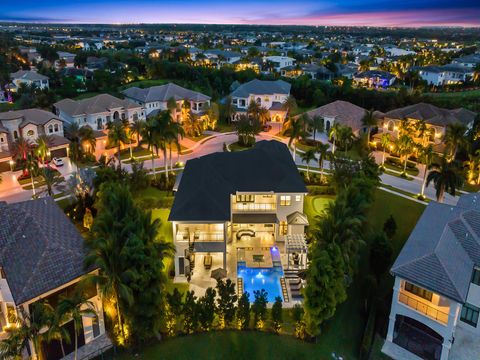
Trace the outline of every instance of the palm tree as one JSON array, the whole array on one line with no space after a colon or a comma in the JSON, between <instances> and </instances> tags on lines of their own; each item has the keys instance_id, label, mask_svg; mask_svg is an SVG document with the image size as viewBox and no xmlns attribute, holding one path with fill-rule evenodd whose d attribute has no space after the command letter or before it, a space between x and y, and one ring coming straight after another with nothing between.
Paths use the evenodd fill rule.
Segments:
<instances>
[{"instance_id":1,"label":"palm tree","mask_svg":"<svg viewBox=\"0 0 480 360\"><path fill-rule=\"evenodd\" d=\"M74 360L77 360L78 340L78 333L81 328L82 330L82 320L83 316L96 316L95 308L93 303L85 298L83 294L76 290L71 297L65 297L61 299L58 305L57 310L61 318L66 320L69 319L73 320L74 326Z\"/></svg>"},{"instance_id":2,"label":"palm tree","mask_svg":"<svg viewBox=\"0 0 480 360\"><path fill-rule=\"evenodd\" d=\"M367 146L370 140L371 128L377 125L377 121L374 115L374 111L373 110L369 110L368 112L367 110L362 120L362 125L367 128Z\"/></svg>"},{"instance_id":3,"label":"palm tree","mask_svg":"<svg viewBox=\"0 0 480 360\"><path fill-rule=\"evenodd\" d=\"M58 185L63 182L63 179L57 171L48 166L42 168L42 176L47 187L47 193L49 196L53 196L53 190L54 186Z\"/></svg>"},{"instance_id":4,"label":"palm tree","mask_svg":"<svg viewBox=\"0 0 480 360\"><path fill-rule=\"evenodd\" d=\"M181 124L177 122L170 119L168 126L168 132L169 136L168 137L169 149L170 165L170 169L173 169L172 153L172 149L175 144L178 156L180 155L181 150L180 139L183 139L185 135L185 132Z\"/></svg>"},{"instance_id":5,"label":"palm tree","mask_svg":"<svg viewBox=\"0 0 480 360\"><path fill-rule=\"evenodd\" d=\"M252 146L255 142L255 136L260 132L261 128L260 122L256 119L252 118L248 118L246 115L241 115L237 121L235 122L235 126L238 138L239 145L248 146Z\"/></svg>"},{"instance_id":6,"label":"palm tree","mask_svg":"<svg viewBox=\"0 0 480 360\"><path fill-rule=\"evenodd\" d=\"M405 134L406 135L401 135L398 139L396 143L396 146L400 155L405 158L404 159L404 166L403 175L407 176L406 175L406 172L407 164L409 156L411 153L414 146L414 142L412 138L409 136Z\"/></svg>"},{"instance_id":7,"label":"palm tree","mask_svg":"<svg viewBox=\"0 0 480 360\"><path fill-rule=\"evenodd\" d=\"M441 159L440 164L431 164L432 169L428 174L426 186L433 181L436 191L436 197L438 202L444 202L445 191L454 196L457 189L461 187L463 183L463 179L460 173L459 167L455 161L448 161L444 155Z\"/></svg>"},{"instance_id":8,"label":"palm tree","mask_svg":"<svg viewBox=\"0 0 480 360\"><path fill-rule=\"evenodd\" d=\"M386 149L390 144L391 143L390 136L388 133L383 133L381 137L381 145L383 149L382 158L382 169L384 166L385 155Z\"/></svg>"},{"instance_id":9,"label":"palm tree","mask_svg":"<svg viewBox=\"0 0 480 360\"><path fill-rule=\"evenodd\" d=\"M313 130L313 140L316 141L316 133L317 131L321 133L324 131L324 119L321 117L317 115L314 115L311 121L311 126Z\"/></svg>"},{"instance_id":10,"label":"palm tree","mask_svg":"<svg viewBox=\"0 0 480 360\"><path fill-rule=\"evenodd\" d=\"M424 165L425 166L422 184L420 196L420 198L424 198L424 192L426 185L427 175L427 171L431 163L432 163L434 154L432 145L427 145L429 146L423 147L422 146L420 154L419 158L420 160Z\"/></svg>"},{"instance_id":11,"label":"palm tree","mask_svg":"<svg viewBox=\"0 0 480 360\"><path fill-rule=\"evenodd\" d=\"M467 140L466 135L467 129L462 123L458 123L447 124L444 140L445 143L450 150L450 161L456 158L457 152L459 148L467 145Z\"/></svg>"},{"instance_id":12,"label":"palm tree","mask_svg":"<svg viewBox=\"0 0 480 360\"><path fill-rule=\"evenodd\" d=\"M21 164L23 172L23 176L27 176L27 169L28 171L27 162L27 156L33 149L32 142L31 144L30 140L22 137L19 137L13 144L12 152L13 156L17 163Z\"/></svg>"},{"instance_id":13,"label":"palm tree","mask_svg":"<svg viewBox=\"0 0 480 360\"><path fill-rule=\"evenodd\" d=\"M323 170L324 166L324 161L327 157L328 156L329 144L319 143L316 148L316 152L317 152L319 156L318 161L319 161L320 175L320 182L323 183L324 181L324 174Z\"/></svg>"},{"instance_id":14,"label":"palm tree","mask_svg":"<svg viewBox=\"0 0 480 360\"><path fill-rule=\"evenodd\" d=\"M232 118L234 114L234 109L232 104L232 100L231 96L227 96L223 105L222 107L221 105L221 112L223 117L226 118L228 123L230 123Z\"/></svg>"},{"instance_id":15,"label":"palm tree","mask_svg":"<svg viewBox=\"0 0 480 360\"><path fill-rule=\"evenodd\" d=\"M50 145L51 147L52 141L52 140L50 136L46 135L39 135L36 141L36 151L40 159L43 166L45 165L45 158L47 157L49 150Z\"/></svg>"},{"instance_id":16,"label":"palm tree","mask_svg":"<svg viewBox=\"0 0 480 360\"><path fill-rule=\"evenodd\" d=\"M291 147L293 143L293 156L294 162L296 157L296 142L304 136L304 131L303 122L300 117L287 117L285 124L286 129L284 133L289 137L288 147Z\"/></svg>"},{"instance_id":17,"label":"palm tree","mask_svg":"<svg viewBox=\"0 0 480 360\"><path fill-rule=\"evenodd\" d=\"M119 171L121 171L121 145L128 143L128 136L126 130L126 122L119 120L115 120L107 124L108 134L108 142L113 146L117 147L117 151L118 161L119 165L118 166Z\"/></svg>"},{"instance_id":18,"label":"palm tree","mask_svg":"<svg viewBox=\"0 0 480 360\"><path fill-rule=\"evenodd\" d=\"M146 122L142 128L141 132L142 138L142 142L147 142L147 149L151 152L152 169L154 178L156 178L156 174L155 167L154 163L155 155L154 149L156 149L157 143L156 124L153 118ZM158 153L158 149L156 152Z\"/></svg>"},{"instance_id":19,"label":"palm tree","mask_svg":"<svg viewBox=\"0 0 480 360\"><path fill-rule=\"evenodd\" d=\"M337 138L339 135L341 127L341 125L337 123L333 123L335 124L330 128L328 136L332 141L332 154L336 153L335 152L335 147Z\"/></svg>"},{"instance_id":20,"label":"palm tree","mask_svg":"<svg viewBox=\"0 0 480 360\"><path fill-rule=\"evenodd\" d=\"M137 119L133 121L133 122L130 126L130 128L132 135L136 135L137 141L137 147L140 147L140 137L142 133L143 127L145 123L144 121Z\"/></svg>"},{"instance_id":21,"label":"palm tree","mask_svg":"<svg viewBox=\"0 0 480 360\"><path fill-rule=\"evenodd\" d=\"M300 155L302 162L305 162L307 165L307 178L309 182L310 180L310 172L309 174L310 162L313 161L317 161L316 154L316 150L314 149L309 149Z\"/></svg>"},{"instance_id":22,"label":"palm tree","mask_svg":"<svg viewBox=\"0 0 480 360\"><path fill-rule=\"evenodd\" d=\"M162 111L155 117L155 121L156 125L155 128L157 144L158 148L162 150L164 157L164 163L166 178L168 182L169 174L167 158L167 147L168 143L172 137L172 133L169 124L172 122L171 115L168 111Z\"/></svg>"},{"instance_id":23,"label":"palm tree","mask_svg":"<svg viewBox=\"0 0 480 360\"><path fill-rule=\"evenodd\" d=\"M63 358L65 356L64 341L68 343L71 341L69 332L66 327L62 326L65 322L64 317L63 319L63 314L59 313L59 308L57 307L54 312L53 320L50 325L45 335L46 341L49 342L53 340L57 340L60 344L61 349Z\"/></svg>"},{"instance_id":24,"label":"palm tree","mask_svg":"<svg viewBox=\"0 0 480 360\"><path fill-rule=\"evenodd\" d=\"M80 126L75 122L73 122L65 128L66 136L70 141L68 154L71 161L77 168L79 163L82 156L81 142L80 135Z\"/></svg>"},{"instance_id":25,"label":"palm tree","mask_svg":"<svg viewBox=\"0 0 480 360\"><path fill-rule=\"evenodd\" d=\"M282 110L283 110L288 114L286 115L290 115L294 114L298 107L295 98L291 95L290 94L282 105Z\"/></svg>"},{"instance_id":26,"label":"palm tree","mask_svg":"<svg viewBox=\"0 0 480 360\"><path fill-rule=\"evenodd\" d=\"M29 175L30 174L32 189L33 197L37 196L36 195L34 180L34 177L37 176L38 170L38 162L34 155L31 152L27 154L27 157L25 161L25 166L28 170Z\"/></svg>"},{"instance_id":27,"label":"palm tree","mask_svg":"<svg viewBox=\"0 0 480 360\"><path fill-rule=\"evenodd\" d=\"M79 129L78 134L82 148L86 148L88 153L94 153L96 148L96 140L95 135L91 127L89 126L84 126Z\"/></svg>"},{"instance_id":28,"label":"palm tree","mask_svg":"<svg viewBox=\"0 0 480 360\"><path fill-rule=\"evenodd\" d=\"M171 113L172 117L174 117L176 109L177 109L177 103L174 97L170 97L167 102L167 108L170 113Z\"/></svg>"}]
</instances>

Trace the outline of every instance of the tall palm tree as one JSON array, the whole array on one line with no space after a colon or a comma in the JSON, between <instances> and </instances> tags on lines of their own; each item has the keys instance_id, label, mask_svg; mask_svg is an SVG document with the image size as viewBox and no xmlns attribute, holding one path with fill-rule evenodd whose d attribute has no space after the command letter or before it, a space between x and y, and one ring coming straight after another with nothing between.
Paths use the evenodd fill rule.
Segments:
<instances>
[{"instance_id":1,"label":"tall palm tree","mask_svg":"<svg viewBox=\"0 0 480 360\"><path fill-rule=\"evenodd\" d=\"M355 137L352 130L349 126L342 126L339 128L338 135L339 141L340 141L344 149L344 150L345 155L348 151L348 146L354 141Z\"/></svg>"},{"instance_id":2,"label":"tall palm tree","mask_svg":"<svg viewBox=\"0 0 480 360\"><path fill-rule=\"evenodd\" d=\"M316 135L317 131L321 133L324 131L324 119L321 117L317 115L314 115L311 121L311 125L313 132L313 140L316 141Z\"/></svg>"},{"instance_id":3,"label":"tall palm tree","mask_svg":"<svg viewBox=\"0 0 480 360\"><path fill-rule=\"evenodd\" d=\"M40 159L43 166L45 165L45 158L47 157L49 150L49 148L52 144L52 139L50 136L46 135L40 135L36 140L36 150L37 154Z\"/></svg>"},{"instance_id":4,"label":"tall palm tree","mask_svg":"<svg viewBox=\"0 0 480 360\"><path fill-rule=\"evenodd\" d=\"M138 120L134 120L132 124L131 123L130 128L132 135L136 136L137 142L137 147L140 147L140 135L141 137L143 127L145 123L144 121L137 119Z\"/></svg>"},{"instance_id":5,"label":"tall palm tree","mask_svg":"<svg viewBox=\"0 0 480 360\"><path fill-rule=\"evenodd\" d=\"M370 140L371 131L372 127L376 126L377 124L377 120L374 115L374 111L372 110L368 110L370 111L366 111L364 116L362 119L362 125L367 128L367 146Z\"/></svg>"},{"instance_id":6,"label":"tall palm tree","mask_svg":"<svg viewBox=\"0 0 480 360\"><path fill-rule=\"evenodd\" d=\"M171 127L168 125L172 122L171 115L168 111L161 111L155 118L155 122L156 126L155 127L157 146L159 148L162 150L164 158L164 163L166 178L168 182L169 174L167 156L167 147L168 143L172 137Z\"/></svg>"},{"instance_id":7,"label":"tall palm tree","mask_svg":"<svg viewBox=\"0 0 480 360\"><path fill-rule=\"evenodd\" d=\"M48 343L53 340L57 340L60 344L62 355L64 358L65 356L64 342L69 343L71 340L69 331L63 326L62 326L65 322L64 317L63 319L63 314L59 313L59 309L57 305L54 311L54 315L51 323L46 333L45 334L45 338Z\"/></svg>"},{"instance_id":8,"label":"tall palm tree","mask_svg":"<svg viewBox=\"0 0 480 360\"><path fill-rule=\"evenodd\" d=\"M323 172L324 166L324 162L328 155L329 145L328 143L319 143L316 148L316 152L318 153L319 157L318 157L320 172L320 182L323 183L324 181L324 170Z\"/></svg>"},{"instance_id":9,"label":"tall palm tree","mask_svg":"<svg viewBox=\"0 0 480 360\"><path fill-rule=\"evenodd\" d=\"M121 171L121 148L122 144L126 144L128 141L128 136L126 130L126 122L119 120L115 120L107 124L108 134L108 141L111 146L117 147L117 151L118 161L119 165L118 166L119 171Z\"/></svg>"},{"instance_id":10,"label":"tall palm tree","mask_svg":"<svg viewBox=\"0 0 480 360\"><path fill-rule=\"evenodd\" d=\"M303 120L299 117L287 117L284 125L286 128L285 133L289 138L288 146L291 147L293 143L293 158L295 162L296 156L296 142L305 135L304 133Z\"/></svg>"},{"instance_id":11,"label":"tall palm tree","mask_svg":"<svg viewBox=\"0 0 480 360\"><path fill-rule=\"evenodd\" d=\"M85 296L80 291L76 291L69 297L62 297L57 307L60 317L68 321L69 319L73 320L74 326L74 360L77 360L78 340L78 334L80 329L82 329L82 320L83 316L96 316L95 308L93 303L85 298Z\"/></svg>"},{"instance_id":12,"label":"tall palm tree","mask_svg":"<svg viewBox=\"0 0 480 360\"><path fill-rule=\"evenodd\" d=\"M78 134L82 148L86 148L88 153L94 153L96 148L96 139L94 133L94 132L90 126L84 126L79 129Z\"/></svg>"},{"instance_id":13,"label":"tall palm tree","mask_svg":"<svg viewBox=\"0 0 480 360\"><path fill-rule=\"evenodd\" d=\"M422 198L424 198L424 191L426 186L427 176L427 171L433 160L434 153L433 150L433 145L429 145L421 148L419 159L423 163L425 167L424 172L422 184L420 196Z\"/></svg>"},{"instance_id":14,"label":"tall palm tree","mask_svg":"<svg viewBox=\"0 0 480 360\"><path fill-rule=\"evenodd\" d=\"M296 111L298 107L297 104L296 99L291 95L290 94L282 105L282 110L284 110L287 114L288 115L292 116Z\"/></svg>"},{"instance_id":15,"label":"tall palm tree","mask_svg":"<svg viewBox=\"0 0 480 360\"><path fill-rule=\"evenodd\" d=\"M341 127L341 125L337 123L334 123L334 125L330 127L329 133L328 136L332 141L332 154L334 154L335 153L335 149L336 141L339 135Z\"/></svg>"},{"instance_id":16,"label":"tall palm tree","mask_svg":"<svg viewBox=\"0 0 480 360\"><path fill-rule=\"evenodd\" d=\"M309 149L300 155L302 162L306 163L307 165L307 178L309 182L310 180L310 162L313 161L317 161L316 154L316 150L314 149Z\"/></svg>"},{"instance_id":17,"label":"tall palm tree","mask_svg":"<svg viewBox=\"0 0 480 360\"><path fill-rule=\"evenodd\" d=\"M404 167L403 174L406 175L406 171L408 159L410 155L412 152L414 146L414 142L412 138L405 134L399 137L396 142L396 146L400 155L405 158L404 159Z\"/></svg>"},{"instance_id":18,"label":"tall palm tree","mask_svg":"<svg viewBox=\"0 0 480 360\"><path fill-rule=\"evenodd\" d=\"M80 126L75 122L73 122L65 128L66 136L70 141L68 154L71 161L74 166L78 169L78 165L81 159L82 155L81 143L80 134Z\"/></svg>"},{"instance_id":19,"label":"tall palm tree","mask_svg":"<svg viewBox=\"0 0 480 360\"><path fill-rule=\"evenodd\" d=\"M25 165L28 170L28 172L30 175L32 188L32 192L34 197L36 196L36 193L34 181L34 177L37 176L39 167L38 166L38 162L36 158L33 154L32 152L31 152L27 154L27 157L25 161Z\"/></svg>"},{"instance_id":20,"label":"tall palm tree","mask_svg":"<svg viewBox=\"0 0 480 360\"><path fill-rule=\"evenodd\" d=\"M390 136L388 133L383 133L380 140L382 148L383 148L382 159L382 169L384 166L385 155L386 149L390 144L391 143Z\"/></svg>"},{"instance_id":21,"label":"tall palm tree","mask_svg":"<svg viewBox=\"0 0 480 360\"><path fill-rule=\"evenodd\" d=\"M436 197L438 202L444 202L445 191L454 196L457 189L463 185L463 179L460 173L459 167L455 161L448 161L444 155L439 164L431 164L432 169L428 174L426 186L433 181L436 191Z\"/></svg>"},{"instance_id":22,"label":"tall palm tree","mask_svg":"<svg viewBox=\"0 0 480 360\"><path fill-rule=\"evenodd\" d=\"M63 180L59 173L55 170L50 167L51 166L47 166L42 168L42 176L44 180L45 184L47 188L47 193L49 196L53 196L53 187L63 182Z\"/></svg>"},{"instance_id":23,"label":"tall palm tree","mask_svg":"<svg viewBox=\"0 0 480 360\"><path fill-rule=\"evenodd\" d=\"M17 163L21 164L23 172L23 176L27 176L28 172L27 161L27 157L29 153L33 150L33 146L29 139L21 137L18 137L13 144L12 150L13 156Z\"/></svg>"},{"instance_id":24,"label":"tall palm tree","mask_svg":"<svg viewBox=\"0 0 480 360\"><path fill-rule=\"evenodd\" d=\"M141 131L142 142L146 142L147 148L151 154L151 159L152 165L153 177L156 178L156 174L154 162L155 154L154 149L158 154L158 150L156 148L157 144L157 140L156 125L155 120L152 118L147 121L144 125Z\"/></svg>"},{"instance_id":25,"label":"tall palm tree","mask_svg":"<svg viewBox=\"0 0 480 360\"><path fill-rule=\"evenodd\" d=\"M447 124L444 140L445 143L450 150L450 160L454 160L460 147L467 146L467 139L466 135L467 129L464 124L458 123Z\"/></svg>"},{"instance_id":26,"label":"tall palm tree","mask_svg":"<svg viewBox=\"0 0 480 360\"><path fill-rule=\"evenodd\" d=\"M185 135L185 132L181 124L177 122L170 119L168 126L168 137L169 151L170 165L170 169L173 169L172 150L173 146L175 146L179 157L181 150L180 139L183 139Z\"/></svg>"}]
</instances>

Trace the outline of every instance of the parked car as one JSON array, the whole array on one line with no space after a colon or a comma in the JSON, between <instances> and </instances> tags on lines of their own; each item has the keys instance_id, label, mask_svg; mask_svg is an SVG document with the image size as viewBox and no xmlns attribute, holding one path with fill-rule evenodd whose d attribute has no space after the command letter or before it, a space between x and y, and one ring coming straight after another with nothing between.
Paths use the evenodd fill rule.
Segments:
<instances>
[{"instance_id":1,"label":"parked car","mask_svg":"<svg viewBox=\"0 0 480 360\"><path fill-rule=\"evenodd\" d=\"M52 161L57 167L65 165L64 164L64 163L62 159L60 158L53 158Z\"/></svg>"}]
</instances>

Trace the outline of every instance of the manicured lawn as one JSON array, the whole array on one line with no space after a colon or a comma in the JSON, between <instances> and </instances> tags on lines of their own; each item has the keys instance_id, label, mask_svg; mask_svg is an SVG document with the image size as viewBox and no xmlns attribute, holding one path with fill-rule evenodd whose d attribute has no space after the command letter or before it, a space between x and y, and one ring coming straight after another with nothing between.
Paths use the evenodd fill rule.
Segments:
<instances>
[{"instance_id":1,"label":"manicured lawn","mask_svg":"<svg viewBox=\"0 0 480 360\"><path fill-rule=\"evenodd\" d=\"M151 152L147 149L140 147L132 146L132 151L133 157L139 157L150 156L151 159ZM130 150L131 149L127 148L126 149L122 149L120 152L120 156L122 160L131 158L130 157Z\"/></svg>"},{"instance_id":2,"label":"manicured lawn","mask_svg":"<svg viewBox=\"0 0 480 360\"><path fill-rule=\"evenodd\" d=\"M335 195L320 195L314 196L306 195L304 203L304 213L307 215L310 225L313 225L316 221L315 216L322 214L324 209L326 208L329 203L335 199Z\"/></svg>"},{"instance_id":3,"label":"manicured lawn","mask_svg":"<svg viewBox=\"0 0 480 360\"><path fill-rule=\"evenodd\" d=\"M253 147L246 147L241 145L237 142L236 142L229 145L229 148L231 152L241 151L250 149Z\"/></svg>"}]
</instances>

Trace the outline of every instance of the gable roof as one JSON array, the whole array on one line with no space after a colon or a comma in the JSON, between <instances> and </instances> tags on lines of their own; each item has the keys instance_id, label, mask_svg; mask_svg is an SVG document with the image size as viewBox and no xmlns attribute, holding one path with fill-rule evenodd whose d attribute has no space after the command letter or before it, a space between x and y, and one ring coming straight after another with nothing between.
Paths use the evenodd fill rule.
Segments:
<instances>
[{"instance_id":1,"label":"gable roof","mask_svg":"<svg viewBox=\"0 0 480 360\"><path fill-rule=\"evenodd\" d=\"M82 276L89 271L84 269L83 263L86 252L84 245L84 240L75 227L51 197L10 204L0 202L0 211L2 215L0 219L0 263L5 273L9 287L16 305L26 302Z\"/></svg>"},{"instance_id":2,"label":"gable roof","mask_svg":"<svg viewBox=\"0 0 480 360\"><path fill-rule=\"evenodd\" d=\"M143 89L136 87L131 87L121 92L127 97L142 102L148 102L157 101L166 102L172 97L176 100L180 100L187 99L191 101L206 101L210 100L210 97L199 92L187 89L173 83L169 83L164 85L151 87Z\"/></svg>"},{"instance_id":3,"label":"gable roof","mask_svg":"<svg viewBox=\"0 0 480 360\"><path fill-rule=\"evenodd\" d=\"M241 97L245 98L251 95L262 95L285 94L290 94L290 90L291 86L290 84L282 80L271 81L254 79L246 83L240 85L232 92L231 97Z\"/></svg>"},{"instance_id":4,"label":"gable roof","mask_svg":"<svg viewBox=\"0 0 480 360\"><path fill-rule=\"evenodd\" d=\"M54 104L55 107L60 110L71 116L93 114L112 111L110 109L119 108L130 109L139 107L139 105L131 103L127 100L117 98L109 94L102 94L89 98L78 100L64 99Z\"/></svg>"},{"instance_id":5,"label":"gable roof","mask_svg":"<svg viewBox=\"0 0 480 360\"><path fill-rule=\"evenodd\" d=\"M22 120L19 126L22 127L30 123L36 125L43 125L47 124L50 120L54 119L60 121L61 121L56 115L51 112L40 109L32 108L34 109L14 110L0 113L0 126L4 122L8 121L21 119Z\"/></svg>"},{"instance_id":6,"label":"gable roof","mask_svg":"<svg viewBox=\"0 0 480 360\"><path fill-rule=\"evenodd\" d=\"M18 71L10 74L11 79L21 79L31 81L47 80L50 79L46 76L38 73L39 72L28 70L20 70Z\"/></svg>"},{"instance_id":7,"label":"gable roof","mask_svg":"<svg viewBox=\"0 0 480 360\"><path fill-rule=\"evenodd\" d=\"M286 145L277 141L271 141L261 141L255 144L254 148L239 152L218 152L187 161L169 217L169 221L230 221L230 195L238 192L265 192L286 193L307 193L305 184L298 171Z\"/></svg>"},{"instance_id":8,"label":"gable roof","mask_svg":"<svg viewBox=\"0 0 480 360\"><path fill-rule=\"evenodd\" d=\"M466 125L474 121L477 114L464 108L460 108L451 110L437 107L431 104L423 103L416 104L392 110L386 113L385 112L385 117L395 119L405 119L410 118L412 119L423 120L428 123L439 126L446 126L446 125L459 122Z\"/></svg>"},{"instance_id":9,"label":"gable roof","mask_svg":"<svg viewBox=\"0 0 480 360\"><path fill-rule=\"evenodd\" d=\"M474 266L480 266L480 197L476 194L461 196L457 205L453 206L433 202L429 203L391 269L393 274L454 300L465 303Z\"/></svg>"}]
</instances>

